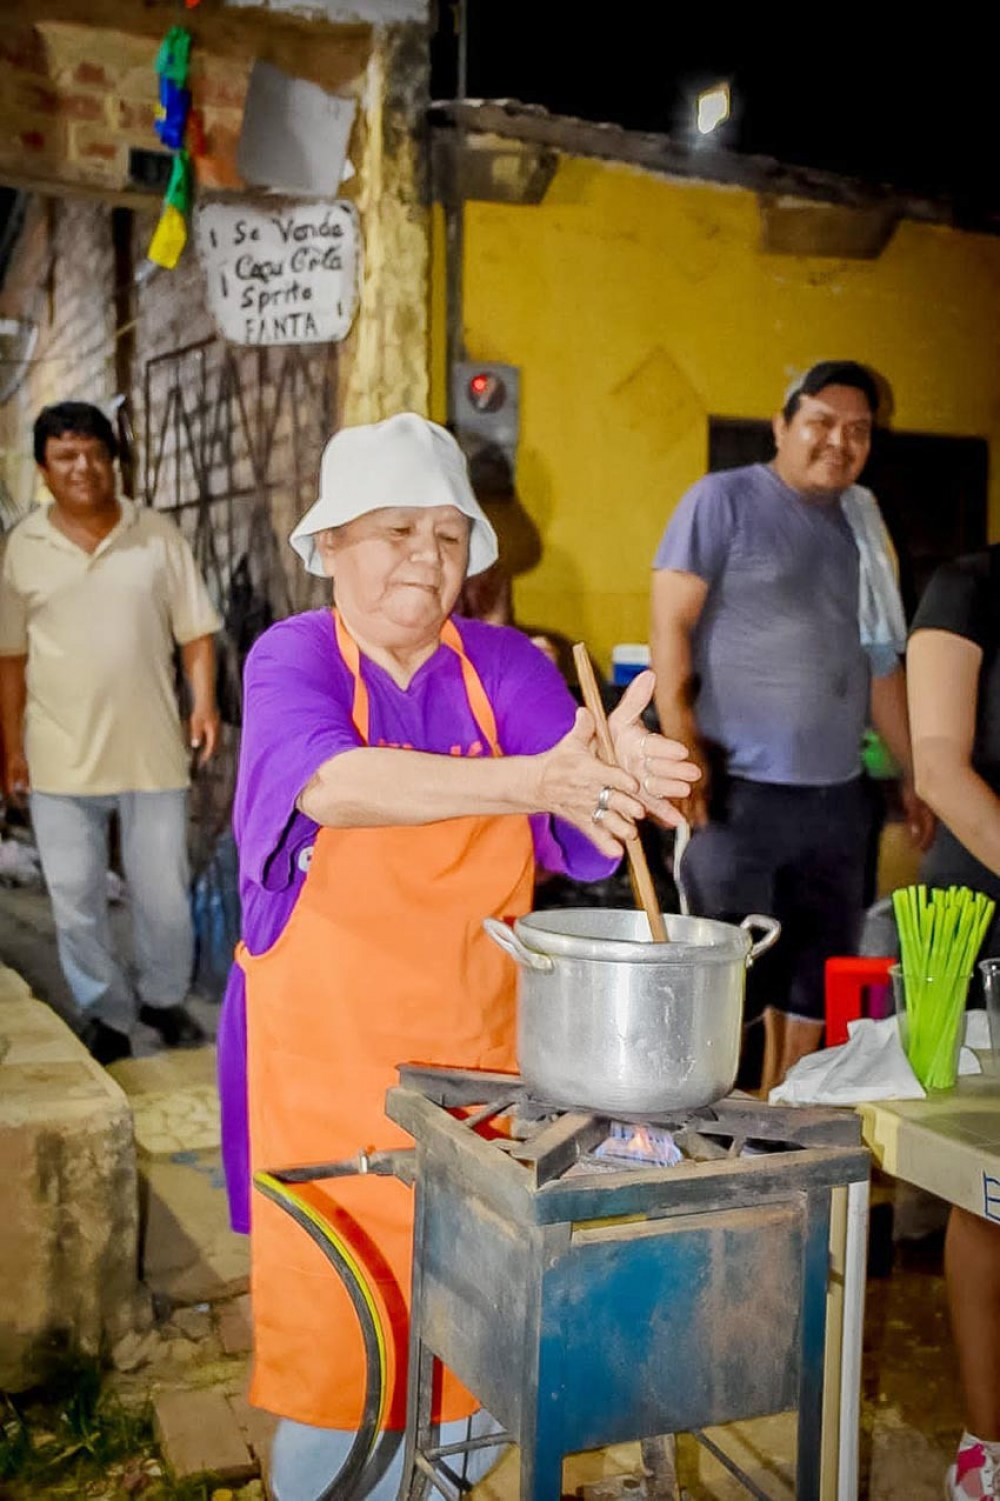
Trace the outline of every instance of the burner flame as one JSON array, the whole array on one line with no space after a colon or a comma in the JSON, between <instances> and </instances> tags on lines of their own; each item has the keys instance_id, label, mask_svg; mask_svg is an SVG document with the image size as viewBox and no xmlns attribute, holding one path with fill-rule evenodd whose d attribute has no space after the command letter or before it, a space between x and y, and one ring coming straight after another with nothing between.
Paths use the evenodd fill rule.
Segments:
<instances>
[{"instance_id":1,"label":"burner flame","mask_svg":"<svg viewBox=\"0 0 1000 1501\"><path fill-rule=\"evenodd\" d=\"M670 1132L662 1128L625 1122L612 1122L609 1135L596 1150L595 1156L604 1159L620 1159L632 1162L660 1166L673 1166L682 1160L682 1154Z\"/></svg>"},{"instance_id":2,"label":"burner flame","mask_svg":"<svg viewBox=\"0 0 1000 1501\"><path fill-rule=\"evenodd\" d=\"M644 1160L653 1161L659 1160L659 1148L654 1143L648 1128L642 1125L637 1125L623 1148L625 1154Z\"/></svg>"}]
</instances>

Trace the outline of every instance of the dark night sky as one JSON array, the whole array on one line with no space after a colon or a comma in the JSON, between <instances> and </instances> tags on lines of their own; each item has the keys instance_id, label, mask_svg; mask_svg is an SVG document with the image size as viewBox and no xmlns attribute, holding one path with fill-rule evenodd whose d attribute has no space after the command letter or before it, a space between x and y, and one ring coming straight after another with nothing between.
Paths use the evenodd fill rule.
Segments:
<instances>
[{"instance_id":1,"label":"dark night sky","mask_svg":"<svg viewBox=\"0 0 1000 1501\"><path fill-rule=\"evenodd\" d=\"M691 119L691 98L698 86L725 78L732 83L737 113L724 140L727 147L991 207L1000 206L1000 183L997 63L981 26L944 27L945 13L937 11L934 28L881 22L874 7L782 7L776 20L758 7L756 26L734 27L716 6L702 5L698 21L661 0L597 7L572 0L468 0L469 97L514 98L587 119L612 121L631 128L683 134ZM434 97L452 97L455 77L450 0L440 0L440 20L435 49Z\"/></svg>"}]
</instances>

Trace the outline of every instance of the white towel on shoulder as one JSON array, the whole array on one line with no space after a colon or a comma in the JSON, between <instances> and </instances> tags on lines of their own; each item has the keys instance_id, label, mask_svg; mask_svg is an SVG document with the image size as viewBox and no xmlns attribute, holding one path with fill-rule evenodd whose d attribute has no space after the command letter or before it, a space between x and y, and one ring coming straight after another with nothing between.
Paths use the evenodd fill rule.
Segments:
<instances>
[{"instance_id":1,"label":"white towel on shoulder","mask_svg":"<svg viewBox=\"0 0 1000 1501\"><path fill-rule=\"evenodd\" d=\"M905 654L907 630L897 579L895 552L874 493L861 485L852 485L842 495L840 501L842 511L853 533L859 554L860 578L858 617L861 641L877 669L880 662L891 672L893 660Z\"/></svg>"}]
</instances>

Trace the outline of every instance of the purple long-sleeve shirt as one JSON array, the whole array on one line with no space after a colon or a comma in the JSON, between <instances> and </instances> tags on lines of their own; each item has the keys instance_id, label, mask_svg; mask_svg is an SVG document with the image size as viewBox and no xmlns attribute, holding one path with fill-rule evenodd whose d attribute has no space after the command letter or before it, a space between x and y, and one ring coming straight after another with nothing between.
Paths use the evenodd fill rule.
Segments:
<instances>
[{"instance_id":1,"label":"purple long-sleeve shirt","mask_svg":"<svg viewBox=\"0 0 1000 1501\"><path fill-rule=\"evenodd\" d=\"M277 623L258 640L246 661L243 728L233 824L239 851L243 938L251 954L265 952L283 931L301 891L319 826L296 809L296 799L318 768L334 756L362 745L352 721L354 681L340 654L329 610L308 612ZM513 629L457 618L455 623L492 706L501 750L508 755L533 755L551 748L572 726L576 706L557 669L525 636ZM449 755L490 754L470 709L457 654L442 645L403 689L379 666L363 656L361 671L369 696L369 743ZM249 1159L247 1105L245 988L242 970L233 965L220 1018L218 1049L224 1162L234 1229L249 1229ZM541 815L530 818L538 865L585 881L605 878L615 867L582 833L564 822Z\"/></svg>"}]
</instances>

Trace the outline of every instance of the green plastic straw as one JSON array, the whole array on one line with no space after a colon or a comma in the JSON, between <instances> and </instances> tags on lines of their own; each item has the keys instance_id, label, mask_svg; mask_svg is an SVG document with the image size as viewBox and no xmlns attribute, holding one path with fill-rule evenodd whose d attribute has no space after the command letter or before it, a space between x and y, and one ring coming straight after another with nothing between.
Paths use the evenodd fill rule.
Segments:
<instances>
[{"instance_id":1,"label":"green plastic straw","mask_svg":"<svg viewBox=\"0 0 1000 1501\"><path fill-rule=\"evenodd\" d=\"M994 914L995 904L987 897L963 887L929 890L923 885L896 890L892 898L899 933L908 1038L907 1053L913 1070L925 1088L948 1088L954 1083L956 1044L963 1021L967 989L977 954Z\"/></svg>"}]
</instances>

